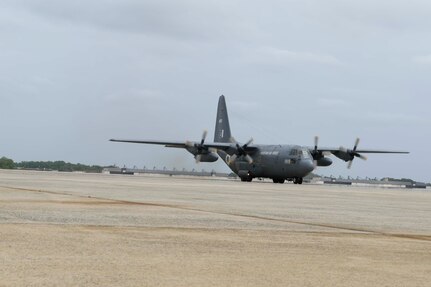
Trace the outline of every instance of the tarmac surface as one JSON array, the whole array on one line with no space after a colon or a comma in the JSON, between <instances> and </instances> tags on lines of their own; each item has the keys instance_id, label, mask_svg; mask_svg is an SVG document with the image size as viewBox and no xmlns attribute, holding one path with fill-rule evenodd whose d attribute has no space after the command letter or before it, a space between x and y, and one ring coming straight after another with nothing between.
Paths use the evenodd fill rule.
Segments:
<instances>
[{"instance_id":1,"label":"tarmac surface","mask_svg":"<svg viewBox=\"0 0 431 287\"><path fill-rule=\"evenodd\" d=\"M230 180L157 176L133 176L0 170L0 286L335 286L431 286L431 190L416 190L320 185L275 184L266 182L244 183Z\"/></svg>"}]
</instances>

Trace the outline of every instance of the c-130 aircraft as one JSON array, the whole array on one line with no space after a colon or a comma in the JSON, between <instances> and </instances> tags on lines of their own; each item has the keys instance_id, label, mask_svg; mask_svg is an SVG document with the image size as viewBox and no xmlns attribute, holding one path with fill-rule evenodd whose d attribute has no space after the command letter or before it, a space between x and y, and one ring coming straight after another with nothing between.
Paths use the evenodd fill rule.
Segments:
<instances>
[{"instance_id":1,"label":"c-130 aircraft","mask_svg":"<svg viewBox=\"0 0 431 287\"><path fill-rule=\"evenodd\" d=\"M303 178L314 170L318 166L330 166L332 162L328 155L332 154L342 160L348 162L348 168L350 168L353 160L356 157L367 160L363 153L389 153L406 154L410 152L398 151L372 150L358 150L359 137L356 141L353 149L347 149L342 147L336 148L318 148L318 137L315 137L315 142L314 147L310 147L295 145L256 145L252 144L253 138L244 144L238 143L231 134L225 98L222 94L219 99L217 113L214 137L214 143L204 143L208 132L204 131L202 138L200 142L187 141L183 142L175 141L171 142L161 141L113 139L109 141L120 142L162 145L173 148L183 148L194 155L197 163L202 162L213 162L217 161L219 157L227 164L232 171L240 177L241 181L247 182L251 182L253 178L268 178L272 179L274 183L283 183L287 180L292 181L296 184L302 184Z\"/></svg>"}]
</instances>

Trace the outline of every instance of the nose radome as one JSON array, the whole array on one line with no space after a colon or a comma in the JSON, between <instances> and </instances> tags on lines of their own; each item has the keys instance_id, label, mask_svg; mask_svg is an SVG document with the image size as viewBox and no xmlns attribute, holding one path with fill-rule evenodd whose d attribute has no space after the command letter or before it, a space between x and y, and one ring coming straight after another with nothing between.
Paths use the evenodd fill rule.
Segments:
<instances>
[{"instance_id":1,"label":"nose radome","mask_svg":"<svg viewBox=\"0 0 431 287\"><path fill-rule=\"evenodd\" d=\"M305 160L304 163L304 169L308 172L309 172L313 171L315 167L314 166L313 160Z\"/></svg>"}]
</instances>

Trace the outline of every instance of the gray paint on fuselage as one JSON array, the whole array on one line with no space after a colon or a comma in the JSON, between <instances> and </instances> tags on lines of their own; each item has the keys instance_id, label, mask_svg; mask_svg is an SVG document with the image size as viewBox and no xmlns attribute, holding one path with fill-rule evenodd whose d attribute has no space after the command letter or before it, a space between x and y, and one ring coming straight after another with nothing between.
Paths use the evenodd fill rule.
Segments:
<instances>
[{"instance_id":1,"label":"gray paint on fuselage","mask_svg":"<svg viewBox=\"0 0 431 287\"><path fill-rule=\"evenodd\" d=\"M253 158L253 162L251 165L240 156L235 162L228 165L233 172L237 174L242 170L248 171L252 177L265 177L281 179L287 179L300 178L304 177L314 169L314 165L312 157L307 148L295 145L255 145L258 149L257 151L249 155ZM226 157L227 153L220 151L219 154L223 160L227 163ZM296 153L292 154L292 150L296 150ZM304 152L306 153L304 157Z\"/></svg>"},{"instance_id":2,"label":"gray paint on fuselage","mask_svg":"<svg viewBox=\"0 0 431 287\"><path fill-rule=\"evenodd\" d=\"M302 178L311 172L314 168L312 157L307 148L295 145L255 145L256 149L253 153L249 153L253 160L251 164L245 160L243 156L238 157L234 162L230 162L230 158L237 150L236 145L232 142L232 147L225 150L217 150L217 153L235 174L245 173L252 177L263 177L279 179L285 179ZM217 111L214 138L214 142L222 142L227 143L232 141L228 115L225 97L222 95L219 99ZM297 154L292 154L292 150L297 150ZM303 149L307 154L306 158L303 155Z\"/></svg>"}]
</instances>

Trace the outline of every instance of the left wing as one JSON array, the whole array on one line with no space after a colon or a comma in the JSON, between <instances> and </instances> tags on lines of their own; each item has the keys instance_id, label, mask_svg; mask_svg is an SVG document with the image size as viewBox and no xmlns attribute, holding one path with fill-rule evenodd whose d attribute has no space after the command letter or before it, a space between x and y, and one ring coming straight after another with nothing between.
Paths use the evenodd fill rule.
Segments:
<instances>
[{"instance_id":1,"label":"left wing","mask_svg":"<svg viewBox=\"0 0 431 287\"><path fill-rule=\"evenodd\" d=\"M343 152L348 153L350 152L363 153L386 154L408 154L411 153L407 151L403 151L383 150L358 150L360 149L352 150L341 147L337 148L332 147L326 148L317 148L316 150L312 147L309 147L310 152L312 153L316 151L319 153L330 153L335 154L339 152Z\"/></svg>"},{"instance_id":2,"label":"left wing","mask_svg":"<svg viewBox=\"0 0 431 287\"><path fill-rule=\"evenodd\" d=\"M410 154L406 151L401 151L379 150L361 150L357 149L360 140L357 138L354 145L353 149L348 149L343 147L335 148L318 148L317 144L318 142L318 137L315 137L315 146L308 149L312 155L314 160L318 160L323 159L325 154L330 153L343 160L349 163L348 168L350 168L353 160L356 157L366 160L368 158L361 154L367 153L380 154Z\"/></svg>"}]
</instances>

